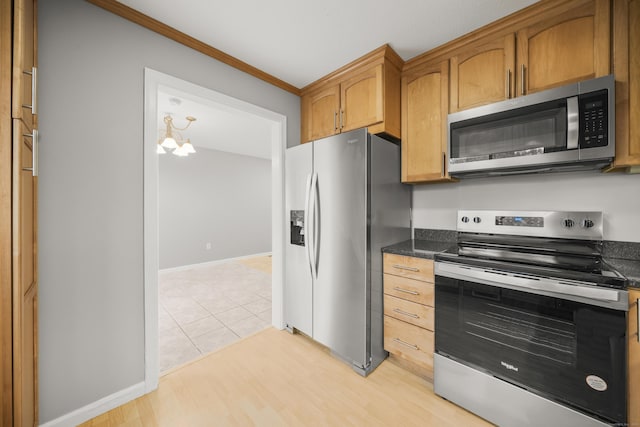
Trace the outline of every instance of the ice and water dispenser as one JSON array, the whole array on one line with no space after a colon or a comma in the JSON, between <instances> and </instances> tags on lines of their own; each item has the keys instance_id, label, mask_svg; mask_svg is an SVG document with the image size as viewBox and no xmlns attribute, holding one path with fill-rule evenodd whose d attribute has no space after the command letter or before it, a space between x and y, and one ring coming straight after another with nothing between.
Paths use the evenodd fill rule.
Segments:
<instances>
[{"instance_id":1,"label":"ice and water dispenser","mask_svg":"<svg viewBox=\"0 0 640 427\"><path fill-rule=\"evenodd\" d=\"M305 246L304 214L304 210L290 210L290 231L291 241L290 243L294 245Z\"/></svg>"}]
</instances>

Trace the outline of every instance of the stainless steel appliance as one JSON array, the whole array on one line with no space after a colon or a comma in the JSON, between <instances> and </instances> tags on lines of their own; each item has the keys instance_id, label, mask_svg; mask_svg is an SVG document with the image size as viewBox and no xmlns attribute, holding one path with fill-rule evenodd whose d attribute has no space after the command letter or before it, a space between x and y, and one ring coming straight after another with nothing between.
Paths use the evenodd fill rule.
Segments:
<instances>
[{"instance_id":1,"label":"stainless steel appliance","mask_svg":"<svg viewBox=\"0 0 640 427\"><path fill-rule=\"evenodd\" d=\"M290 218L285 255L284 317L288 330L297 329L331 349L334 354L350 363L359 374L365 375L375 368L387 355L383 348L382 270L381 247L410 238L410 188L400 183L400 151L399 146L360 129L287 149L285 158L286 208Z\"/></svg>"},{"instance_id":2,"label":"stainless steel appliance","mask_svg":"<svg viewBox=\"0 0 640 427\"><path fill-rule=\"evenodd\" d=\"M448 120L449 173L456 177L485 176L594 169L601 168L609 164L615 155L615 95L613 75L602 77L450 114Z\"/></svg>"},{"instance_id":3,"label":"stainless steel appliance","mask_svg":"<svg viewBox=\"0 0 640 427\"><path fill-rule=\"evenodd\" d=\"M544 212L458 211L458 247L437 256L435 266L435 331L434 392L501 426L581 426L626 425L626 333L628 302L625 279L604 261L601 256L603 220L601 212Z\"/></svg>"}]
</instances>

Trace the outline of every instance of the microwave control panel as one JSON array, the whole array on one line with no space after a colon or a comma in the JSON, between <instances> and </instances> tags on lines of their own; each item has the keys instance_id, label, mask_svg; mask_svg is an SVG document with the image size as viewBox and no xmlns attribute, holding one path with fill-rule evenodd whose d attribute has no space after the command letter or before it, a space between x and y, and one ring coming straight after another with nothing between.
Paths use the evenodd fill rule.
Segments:
<instances>
[{"instance_id":1,"label":"microwave control panel","mask_svg":"<svg viewBox=\"0 0 640 427\"><path fill-rule=\"evenodd\" d=\"M580 104L580 148L588 148L608 145L608 124L607 91L605 90L580 96L579 100Z\"/></svg>"}]
</instances>

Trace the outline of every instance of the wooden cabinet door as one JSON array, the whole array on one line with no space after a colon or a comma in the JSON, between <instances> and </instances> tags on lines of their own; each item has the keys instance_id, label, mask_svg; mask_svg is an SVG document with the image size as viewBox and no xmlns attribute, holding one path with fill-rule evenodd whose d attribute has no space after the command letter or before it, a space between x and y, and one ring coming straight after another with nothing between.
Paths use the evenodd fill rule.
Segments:
<instances>
[{"instance_id":1,"label":"wooden cabinet door","mask_svg":"<svg viewBox=\"0 0 640 427\"><path fill-rule=\"evenodd\" d=\"M473 47L452 57L450 75L451 82L450 97L450 113L510 98L514 95L515 81L514 71L515 67L515 34L510 34L496 40Z\"/></svg>"},{"instance_id":2,"label":"wooden cabinet door","mask_svg":"<svg viewBox=\"0 0 640 427\"><path fill-rule=\"evenodd\" d=\"M517 76L519 96L582 80L603 76L610 73L610 0L593 0L575 9L541 19L539 23L520 30L517 34L518 69Z\"/></svg>"},{"instance_id":3,"label":"wooden cabinet door","mask_svg":"<svg viewBox=\"0 0 640 427\"><path fill-rule=\"evenodd\" d=\"M640 290L634 289L629 291L630 307L628 315L628 389L629 394L628 399L629 408L628 413L628 426L635 426L640 425L640 344L639 315Z\"/></svg>"},{"instance_id":4,"label":"wooden cabinet door","mask_svg":"<svg viewBox=\"0 0 640 427\"><path fill-rule=\"evenodd\" d=\"M311 141L335 134L339 132L339 119L338 115L340 107L340 89L339 85L332 85L320 89L303 97L302 104L302 119L306 121L302 128L304 133L306 129L307 138L303 137L304 142Z\"/></svg>"},{"instance_id":5,"label":"wooden cabinet door","mask_svg":"<svg viewBox=\"0 0 640 427\"><path fill-rule=\"evenodd\" d=\"M640 0L621 0L614 3L614 71L616 79L616 156L614 162L614 167L620 168L640 166L640 115Z\"/></svg>"},{"instance_id":6,"label":"wooden cabinet door","mask_svg":"<svg viewBox=\"0 0 640 427\"><path fill-rule=\"evenodd\" d=\"M13 150L13 198L12 202L13 268L13 385L14 407L14 426L37 426L37 300L38 293L37 270L37 207L37 179L34 175L33 169L38 167L34 162L33 152L38 146L33 142L34 136L21 119L14 119L13 130L14 139Z\"/></svg>"},{"instance_id":7,"label":"wooden cabinet door","mask_svg":"<svg viewBox=\"0 0 640 427\"><path fill-rule=\"evenodd\" d=\"M342 132L360 128L376 124L384 121L383 94L383 64L369 68L350 77L341 83L340 88L341 101L340 120L340 127Z\"/></svg>"},{"instance_id":8,"label":"wooden cabinet door","mask_svg":"<svg viewBox=\"0 0 640 427\"><path fill-rule=\"evenodd\" d=\"M418 72L402 77L402 182L412 183L449 180L446 164L447 141L448 88L449 66L448 60L430 66L426 66Z\"/></svg>"},{"instance_id":9,"label":"wooden cabinet door","mask_svg":"<svg viewBox=\"0 0 640 427\"><path fill-rule=\"evenodd\" d=\"M35 25L36 13L34 0L14 0L14 35L13 68L12 113L12 117L22 119L29 128L33 127L33 121L35 113L35 88L36 46Z\"/></svg>"}]
</instances>

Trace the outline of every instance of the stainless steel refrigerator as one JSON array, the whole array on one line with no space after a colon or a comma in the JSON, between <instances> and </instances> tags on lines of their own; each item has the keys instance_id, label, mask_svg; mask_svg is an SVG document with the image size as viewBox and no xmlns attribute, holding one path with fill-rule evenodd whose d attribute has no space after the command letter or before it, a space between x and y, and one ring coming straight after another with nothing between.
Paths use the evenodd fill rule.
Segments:
<instances>
[{"instance_id":1,"label":"stainless steel refrigerator","mask_svg":"<svg viewBox=\"0 0 640 427\"><path fill-rule=\"evenodd\" d=\"M289 331L296 329L331 349L332 353L350 364L360 375L366 375L381 363L387 355L383 348L382 261L381 247L410 238L410 188L400 183L400 146L368 133L366 129L360 129L287 149L285 158L286 210L289 219L285 257L284 320Z\"/></svg>"}]
</instances>

